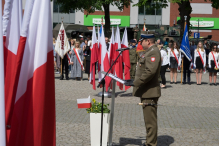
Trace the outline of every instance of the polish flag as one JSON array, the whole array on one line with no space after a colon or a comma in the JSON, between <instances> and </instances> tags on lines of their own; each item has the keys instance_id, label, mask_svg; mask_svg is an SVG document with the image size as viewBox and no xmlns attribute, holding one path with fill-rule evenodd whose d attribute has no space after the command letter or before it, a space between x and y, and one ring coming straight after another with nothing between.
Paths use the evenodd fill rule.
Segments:
<instances>
[{"instance_id":1,"label":"polish flag","mask_svg":"<svg viewBox=\"0 0 219 146\"><path fill-rule=\"evenodd\" d=\"M90 96L87 98L81 99L77 99L77 102L78 108L91 108L91 100Z\"/></svg>"},{"instance_id":2,"label":"polish flag","mask_svg":"<svg viewBox=\"0 0 219 146\"><path fill-rule=\"evenodd\" d=\"M115 42L114 33L114 29L112 26L112 33L110 41L110 45L109 50L110 54L109 52L109 58L110 64L111 66L114 61L115 47ZM114 73L114 68L115 70L114 65L111 71L111 73Z\"/></svg>"},{"instance_id":3,"label":"polish flag","mask_svg":"<svg viewBox=\"0 0 219 146\"><path fill-rule=\"evenodd\" d=\"M122 52L122 56L124 65L124 72L125 80L129 80L130 78L130 67L131 69L130 61L129 50L126 50ZM128 39L127 34L127 30L126 27L123 35L122 43L121 44L121 48L127 48L128 46ZM129 86L125 86L125 90L129 89L131 87Z\"/></svg>"},{"instance_id":4,"label":"polish flag","mask_svg":"<svg viewBox=\"0 0 219 146\"><path fill-rule=\"evenodd\" d=\"M11 118L13 110L15 97L16 93L17 84L18 80L17 81L15 75L20 72L20 66L17 66L17 62L16 58L21 55L23 54L19 52L18 51L18 46L20 37L20 33L22 20L22 0L8 0L6 1L5 2L3 16L2 21L3 19L3 25L4 55L5 83L5 107L6 125L10 125ZM6 132L9 134L9 131Z\"/></svg>"},{"instance_id":5,"label":"polish flag","mask_svg":"<svg viewBox=\"0 0 219 146\"><path fill-rule=\"evenodd\" d=\"M18 58L21 62L21 67L17 89L14 105L14 108L10 127L11 128L8 146L38 146L42 145L49 146L55 146L56 142L55 109L55 97L54 76L53 51L52 36L51 7L50 1L40 0L27 0L26 3L26 7L24 13L24 19L22 23L22 27L20 41L19 45L18 52L24 50L23 58Z\"/></svg>"},{"instance_id":6,"label":"polish flag","mask_svg":"<svg viewBox=\"0 0 219 146\"><path fill-rule=\"evenodd\" d=\"M0 19L0 37L1 35L0 44L0 81L1 79L0 86L0 140L1 146L6 146L6 136L5 119L5 96L4 79L4 58L3 41L2 24L2 19ZM2 3L0 3L0 13L2 17Z\"/></svg>"},{"instance_id":7,"label":"polish flag","mask_svg":"<svg viewBox=\"0 0 219 146\"><path fill-rule=\"evenodd\" d=\"M106 72L108 71L110 67L109 60L108 56L109 56L107 51L106 44L105 40L104 31L103 29L99 29L101 30L100 39L99 48L101 52L101 63L100 61L101 66L101 70L100 72L104 71ZM109 85L110 87L110 81L111 81L110 77L107 76L105 79L105 83L106 93L108 90ZM101 73L101 80L104 76L105 75Z\"/></svg>"},{"instance_id":8,"label":"polish flag","mask_svg":"<svg viewBox=\"0 0 219 146\"><path fill-rule=\"evenodd\" d=\"M146 31L146 27L144 22L143 31Z\"/></svg>"},{"instance_id":9,"label":"polish flag","mask_svg":"<svg viewBox=\"0 0 219 146\"><path fill-rule=\"evenodd\" d=\"M117 61L115 65L115 75L121 79L123 79L123 73L122 60L122 56L120 56ZM119 49L120 47L121 49L120 31L120 30L118 26L117 27L115 42L115 50ZM120 90L123 90L123 84L119 82L117 82L118 87L119 85ZM115 51L114 57L114 61L119 54L119 52L117 51Z\"/></svg>"},{"instance_id":10,"label":"polish flag","mask_svg":"<svg viewBox=\"0 0 219 146\"><path fill-rule=\"evenodd\" d=\"M96 34L95 26L93 26L92 39L92 47L90 48L91 50L91 54L90 69L90 78L89 82L93 85L93 89L96 90L95 81L95 69L96 63L98 59L98 45L97 41Z\"/></svg>"},{"instance_id":11,"label":"polish flag","mask_svg":"<svg viewBox=\"0 0 219 146\"><path fill-rule=\"evenodd\" d=\"M60 28L56 43L55 48L55 50L59 56L63 59L65 54L69 52L70 50L70 45L65 31L63 23L62 23Z\"/></svg>"},{"instance_id":12,"label":"polish flag","mask_svg":"<svg viewBox=\"0 0 219 146\"><path fill-rule=\"evenodd\" d=\"M100 41L101 33L100 32L102 29L102 24L100 30L98 25L98 80L100 83L102 75L101 72L101 65L100 67L101 61L101 54Z\"/></svg>"}]
</instances>

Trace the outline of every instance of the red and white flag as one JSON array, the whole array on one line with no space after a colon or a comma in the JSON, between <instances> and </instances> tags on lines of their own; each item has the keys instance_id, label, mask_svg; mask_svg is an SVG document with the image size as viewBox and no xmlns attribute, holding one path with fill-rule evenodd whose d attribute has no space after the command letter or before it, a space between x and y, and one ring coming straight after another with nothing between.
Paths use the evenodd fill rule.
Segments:
<instances>
[{"instance_id":1,"label":"red and white flag","mask_svg":"<svg viewBox=\"0 0 219 146\"><path fill-rule=\"evenodd\" d=\"M115 42L114 33L114 29L112 26L112 33L110 41L109 53L110 51L109 58L110 64L111 66L114 60L115 48ZM115 66L114 68L114 65L111 71L111 73L114 73Z\"/></svg>"},{"instance_id":2,"label":"red and white flag","mask_svg":"<svg viewBox=\"0 0 219 146\"><path fill-rule=\"evenodd\" d=\"M59 56L63 59L65 54L68 53L69 49L70 51L70 45L65 31L63 23L62 23L60 28L56 43L55 48L55 50Z\"/></svg>"},{"instance_id":3,"label":"red and white flag","mask_svg":"<svg viewBox=\"0 0 219 146\"><path fill-rule=\"evenodd\" d=\"M0 19L0 38L1 36L0 43L0 81L1 79L0 86L0 145L2 146L6 146L6 136L5 115L5 96L4 92L5 94L4 88L5 90L4 85L4 57L3 42L2 23L2 19ZM0 13L2 16L2 1L0 4Z\"/></svg>"},{"instance_id":4,"label":"red and white flag","mask_svg":"<svg viewBox=\"0 0 219 146\"><path fill-rule=\"evenodd\" d=\"M126 50L122 52L122 56L123 60L122 58L124 65L124 72L125 80L129 80L130 78L130 70L131 66L130 65L130 61L129 50ZM126 27L123 35L122 43L121 44L121 48L127 48L128 46L128 41L127 30ZM129 86L125 86L125 90L126 90L131 87Z\"/></svg>"},{"instance_id":5,"label":"red and white flag","mask_svg":"<svg viewBox=\"0 0 219 146\"><path fill-rule=\"evenodd\" d=\"M122 56L120 56L117 61L115 65L115 75L121 79L123 79L123 73L122 60ZM120 30L118 26L117 27L115 42L115 50L120 49L121 47L120 32ZM119 82L117 82L118 87L119 85L120 90L123 90L123 84ZM117 51L115 51L114 57L114 61L119 54L119 52Z\"/></svg>"},{"instance_id":6,"label":"red and white flag","mask_svg":"<svg viewBox=\"0 0 219 146\"><path fill-rule=\"evenodd\" d=\"M110 66L109 62L108 53L107 51L105 39L104 32L103 28L100 29L103 29L99 32L101 32L100 37L99 49L101 50L101 63L100 61L101 66L101 70L100 72L104 71L107 72L109 70ZM105 84L106 92L108 91L108 87L110 86L110 81L111 81L110 77L106 76L105 80ZM105 75L101 73L101 80L104 76Z\"/></svg>"},{"instance_id":7,"label":"red and white flag","mask_svg":"<svg viewBox=\"0 0 219 146\"><path fill-rule=\"evenodd\" d=\"M11 128L8 146L38 146L42 145L51 146L56 146L56 139L55 112L55 97L54 76L53 51L52 36L51 7L50 1L40 0L27 0L26 3L26 7L24 13L24 19L22 23L22 28L21 35L18 52L24 50L23 57L16 60L21 60L21 68L19 78L11 123Z\"/></svg>"},{"instance_id":8,"label":"red and white flag","mask_svg":"<svg viewBox=\"0 0 219 146\"><path fill-rule=\"evenodd\" d=\"M77 99L77 102L78 108L91 108L91 100L90 96L87 98L81 99Z\"/></svg>"},{"instance_id":9,"label":"red and white flag","mask_svg":"<svg viewBox=\"0 0 219 146\"><path fill-rule=\"evenodd\" d=\"M100 30L98 25L98 81L100 82L102 77L101 70L101 65L100 67L101 61L101 54L100 41ZM102 29L102 24L101 27Z\"/></svg>"},{"instance_id":10,"label":"red and white flag","mask_svg":"<svg viewBox=\"0 0 219 146\"><path fill-rule=\"evenodd\" d=\"M146 31L146 27L144 22L143 31Z\"/></svg>"},{"instance_id":11,"label":"red and white flag","mask_svg":"<svg viewBox=\"0 0 219 146\"><path fill-rule=\"evenodd\" d=\"M17 76L20 71L20 66L17 66L17 60L16 60L18 56L22 55L23 54L18 52L18 46L20 37L20 33L22 21L22 0L7 0L6 2L5 0L3 19L3 25L4 55L5 83L5 107L6 125L10 125L11 118L13 110L16 92L17 84L18 80L16 80L16 75L17 73ZM9 134L9 131L6 132Z\"/></svg>"},{"instance_id":12,"label":"red and white flag","mask_svg":"<svg viewBox=\"0 0 219 146\"><path fill-rule=\"evenodd\" d=\"M91 49L91 53L90 68L90 78L89 82L93 85L93 89L96 90L95 81L95 69L96 63L98 59L98 45L97 41L96 34L95 26L93 26L92 39L92 47L89 49Z\"/></svg>"}]
</instances>

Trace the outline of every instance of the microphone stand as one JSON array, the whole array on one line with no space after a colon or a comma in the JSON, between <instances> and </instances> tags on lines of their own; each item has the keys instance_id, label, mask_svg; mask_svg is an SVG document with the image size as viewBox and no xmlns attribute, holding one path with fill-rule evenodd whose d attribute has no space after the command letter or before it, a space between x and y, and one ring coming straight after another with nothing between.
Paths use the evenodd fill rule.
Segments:
<instances>
[{"instance_id":1,"label":"microphone stand","mask_svg":"<svg viewBox=\"0 0 219 146\"><path fill-rule=\"evenodd\" d=\"M109 72L112 68L122 53L122 52L126 50L121 50L119 54L115 60L112 64L109 69L106 73L105 75L101 80L97 87L99 88L102 84L102 89L103 87L102 92L102 102L101 117L101 129L100 142L100 146L102 146L102 139L103 125L103 111L104 97L104 91L105 83L105 79Z\"/></svg>"}]
</instances>

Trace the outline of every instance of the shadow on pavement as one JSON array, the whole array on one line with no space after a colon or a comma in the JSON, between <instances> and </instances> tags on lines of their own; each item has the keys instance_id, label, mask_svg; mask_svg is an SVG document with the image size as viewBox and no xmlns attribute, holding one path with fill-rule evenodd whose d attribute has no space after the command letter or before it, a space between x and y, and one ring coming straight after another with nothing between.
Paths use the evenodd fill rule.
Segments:
<instances>
[{"instance_id":1,"label":"shadow on pavement","mask_svg":"<svg viewBox=\"0 0 219 146\"><path fill-rule=\"evenodd\" d=\"M160 135L162 136L158 136L158 146L169 146L169 145L174 143L174 138L172 136L166 135Z\"/></svg>"},{"instance_id":2,"label":"shadow on pavement","mask_svg":"<svg viewBox=\"0 0 219 146\"><path fill-rule=\"evenodd\" d=\"M121 146L130 145L134 145L143 146L143 143L146 141L145 138L141 137L135 139L133 138L127 138L121 137L119 141L119 145L117 142L117 144L113 144L113 146ZM168 146L174 143L174 138L172 136L166 135L160 135L162 136L158 136L158 142L157 146Z\"/></svg>"}]
</instances>

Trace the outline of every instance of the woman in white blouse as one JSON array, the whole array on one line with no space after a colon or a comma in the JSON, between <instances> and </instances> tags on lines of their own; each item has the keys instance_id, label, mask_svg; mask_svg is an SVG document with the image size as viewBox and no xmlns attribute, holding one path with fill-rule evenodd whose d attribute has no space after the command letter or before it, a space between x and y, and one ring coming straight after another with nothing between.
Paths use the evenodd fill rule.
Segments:
<instances>
[{"instance_id":1,"label":"woman in white blouse","mask_svg":"<svg viewBox=\"0 0 219 146\"><path fill-rule=\"evenodd\" d=\"M194 68L196 68L196 75L197 85L201 85L202 75L204 68L205 70L206 62L206 53L204 48L202 42L199 42L197 46L197 48L194 53Z\"/></svg>"},{"instance_id":2,"label":"woman in white blouse","mask_svg":"<svg viewBox=\"0 0 219 146\"><path fill-rule=\"evenodd\" d=\"M179 48L176 42L174 42L174 43L170 45L170 50L168 52L168 59L170 70L170 80L171 80L170 84L173 84L173 78L174 76L174 81L176 85L177 83L177 68L180 67L181 63L181 54L179 50Z\"/></svg>"},{"instance_id":3,"label":"woman in white blouse","mask_svg":"<svg viewBox=\"0 0 219 146\"><path fill-rule=\"evenodd\" d=\"M218 45L214 44L210 53L209 54L208 60L209 68L208 66L209 75L209 79L210 85L213 85L212 80L212 76L213 78L215 87L216 86L217 86L216 82L218 69L218 60L219 54L217 52L217 46Z\"/></svg>"}]
</instances>

